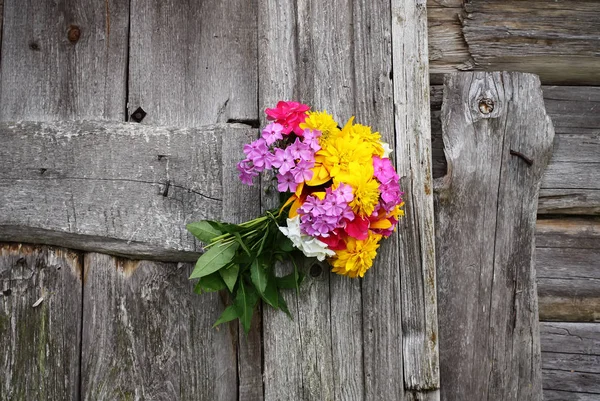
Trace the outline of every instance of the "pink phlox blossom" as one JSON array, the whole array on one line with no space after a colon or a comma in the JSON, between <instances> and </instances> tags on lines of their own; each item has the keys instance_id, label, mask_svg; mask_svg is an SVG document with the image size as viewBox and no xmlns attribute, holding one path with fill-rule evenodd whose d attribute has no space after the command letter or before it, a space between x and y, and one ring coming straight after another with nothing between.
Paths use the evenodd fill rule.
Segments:
<instances>
[{"instance_id":1,"label":"pink phlox blossom","mask_svg":"<svg viewBox=\"0 0 600 401\"><path fill-rule=\"evenodd\" d=\"M295 181L298 184L305 181L310 181L313 176L313 171L311 170L314 166L314 161L300 160L296 165L291 171L293 173Z\"/></svg>"},{"instance_id":2,"label":"pink phlox blossom","mask_svg":"<svg viewBox=\"0 0 600 401\"><path fill-rule=\"evenodd\" d=\"M390 181L398 181L399 178L389 158L381 158L377 156L373 156L373 160L374 174L377 179L381 183L386 183Z\"/></svg>"},{"instance_id":3,"label":"pink phlox blossom","mask_svg":"<svg viewBox=\"0 0 600 401\"><path fill-rule=\"evenodd\" d=\"M239 177L242 183L249 185L253 185L253 178L258 176L259 172L254 168L252 161L248 159L244 159L237 164L237 170L240 172Z\"/></svg>"},{"instance_id":4,"label":"pink phlox blossom","mask_svg":"<svg viewBox=\"0 0 600 401\"><path fill-rule=\"evenodd\" d=\"M299 159L305 161L314 161L314 150L312 150L309 144L302 142L296 137L296 141L287 148L295 159Z\"/></svg>"},{"instance_id":5,"label":"pink phlox blossom","mask_svg":"<svg viewBox=\"0 0 600 401\"><path fill-rule=\"evenodd\" d=\"M269 146L278 140L283 139L282 132L284 127L278 123L274 122L269 124L263 129L262 133L262 137L266 142Z\"/></svg>"},{"instance_id":6,"label":"pink phlox blossom","mask_svg":"<svg viewBox=\"0 0 600 401\"><path fill-rule=\"evenodd\" d=\"M275 151L274 157L272 161L272 166L278 168L280 174L285 174L295 167L295 160L290 151L286 148L285 150L280 148L276 148Z\"/></svg>"},{"instance_id":7,"label":"pink phlox blossom","mask_svg":"<svg viewBox=\"0 0 600 401\"><path fill-rule=\"evenodd\" d=\"M297 187L297 183L295 182L293 174L289 172L288 172L284 174L277 174L278 184L278 191L281 192L286 192L288 191L293 192L295 191Z\"/></svg>"},{"instance_id":8,"label":"pink phlox blossom","mask_svg":"<svg viewBox=\"0 0 600 401\"><path fill-rule=\"evenodd\" d=\"M327 237L338 228L344 227L348 221L352 221L355 217L343 194L345 188L339 188L334 191L328 188L325 196L322 200L315 196L307 196L305 203L297 210L300 216L301 228L308 235L319 237Z\"/></svg>"}]
</instances>

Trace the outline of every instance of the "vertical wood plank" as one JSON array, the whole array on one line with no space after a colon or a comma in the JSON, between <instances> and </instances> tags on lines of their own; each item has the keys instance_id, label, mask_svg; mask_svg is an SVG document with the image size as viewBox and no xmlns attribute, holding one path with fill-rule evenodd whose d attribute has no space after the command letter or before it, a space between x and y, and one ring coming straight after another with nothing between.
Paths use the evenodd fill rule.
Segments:
<instances>
[{"instance_id":1,"label":"vertical wood plank","mask_svg":"<svg viewBox=\"0 0 600 401\"><path fill-rule=\"evenodd\" d=\"M197 126L232 120L247 121L257 120L257 84L256 1L237 0L225 2L217 1L182 1L176 0L158 1L132 0L131 35L129 73L129 115L140 106L148 113L143 123L159 125Z\"/></svg>"},{"instance_id":2,"label":"vertical wood plank","mask_svg":"<svg viewBox=\"0 0 600 401\"><path fill-rule=\"evenodd\" d=\"M533 254L537 199L542 175L551 155L554 131L545 110L538 76L518 73L464 73L450 76L446 80L442 113L444 143L449 169L436 195L438 255L441 386L442 400L487 399L518 400L542 400L538 312ZM514 153L520 151L524 158Z\"/></svg>"},{"instance_id":3,"label":"vertical wood plank","mask_svg":"<svg viewBox=\"0 0 600 401\"><path fill-rule=\"evenodd\" d=\"M126 260L102 254L88 253L85 257L85 268L82 376L82 400L121 399L192 400L200 399L221 400L236 400L236 333L226 326L220 330L207 330L223 310L218 294L203 295L201 303L188 279L193 265Z\"/></svg>"},{"instance_id":4,"label":"vertical wood plank","mask_svg":"<svg viewBox=\"0 0 600 401\"><path fill-rule=\"evenodd\" d=\"M402 335L401 318L402 312L401 283L398 250L398 237L395 233L381 244L374 264L362 281L363 324L365 400L394 399L402 399L404 390L402 360ZM392 51L391 10L389 2L355 2L354 15L354 26L355 104L357 121L367 125L372 125L373 129L380 132L382 140L394 147L394 103L392 73Z\"/></svg>"},{"instance_id":5,"label":"vertical wood plank","mask_svg":"<svg viewBox=\"0 0 600 401\"><path fill-rule=\"evenodd\" d=\"M100 119L122 120L125 109L126 61L127 55L129 8L129 0L109 0L105 1L79 0L75 2L64 0L50 2L43 0L6 0L4 4L4 22L2 44L0 92L0 120L8 121L15 120Z\"/></svg>"},{"instance_id":6,"label":"vertical wood plank","mask_svg":"<svg viewBox=\"0 0 600 401\"><path fill-rule=\"evenodd\" d=\"M0 244L0 333L0 398L10 400L22 400L79 399L81 319L82 310L81 305L81 281L82 267L81 254L60 248L13 244Z\"/></svg>"},{"instance_id":7,"label":"vertical wood plank","mask_svg":"<svg viewBox=\"0 0 600 401\"><path fill-rule=\"evenodd\" d=\"M400 268L401 276L404 385L408 396L434 400L439 399L439 368L438 363L436 279L433 200L431 166L431 130L429 106L429 89L426 0L392 0L392 36L394 93L396 140L396 157L405 203L405 216L398 224Z\"/></svg>"},{"instance_id":8,"label":"vertical wood plank","mask_svg":"<svg viewBox=\"0 0 600 401\"><path fill-rule=\"evenodd\" d=\"M331 274L328 267L317 264L305 266L308 274L298 296L291 292L285 295L295 321L291 321L280 313L264 309L265 399L319 400L324 399L362 399L364 395L364 383L362 331L362 301L359 281ZM259 4L259 99L260 109L273 106L279 100L297 100L308 104L315 110L327 109L343 125L354 113L354 98L355 86L353 54L354 50L353 13L353 1L340 0L326 3L311 1L288 1L280 2L261 0ZM278 202L265 196L262 203L263 208L275 206ZM267 179L262 188L267 189L271 183Z\"/></svg>"}]
</instances>

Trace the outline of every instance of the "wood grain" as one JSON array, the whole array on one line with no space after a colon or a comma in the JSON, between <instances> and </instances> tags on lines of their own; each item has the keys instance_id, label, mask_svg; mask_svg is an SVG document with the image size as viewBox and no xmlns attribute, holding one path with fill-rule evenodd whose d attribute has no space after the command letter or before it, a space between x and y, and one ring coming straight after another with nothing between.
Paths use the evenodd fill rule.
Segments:
<instances>
[{"instance_id":1,"label":"wood grain","mask_svg":"<svg viewBox=\"0 0 600 401\"><path fill-rule=\"evenodd\" d=\"M404 387L407 391L407 397L422 397L416 394L424 390L423 397L433 400L439 399L439 374L436 287L436 274L434 220L432 187L429 103L427 29L426 1L392 1L392 31L395 134L397 168L405 204L405 216L398 224L400 274L401 278Z\"/></svg>"},{"instance_id":2,"label":"wood grain","mask_svg":"<svg viewBox=\"0 0 600 401\"><path fill-rule=\"evenodd\" d=\"M87 253L85 257L84 311L82 353L82 398L86 400L125 399L180 400L204 399L219 400L237 400L236 344L237 332L231 332L226 325L219 330L207 330L224 309L217 293L199 296L192 292L193 284L187 279L193 266L186 264L169 264L122 259L103 254Z\"/></svg>"},{"instance_id":3,"label":"wood grain","mask_svg":"<svg viewBox=\"0 0 600 401\"><path fill-rule=\"evenodd\" d=\"M0 337L0 370L2 374L0 381L0 398L10 400L23 400L78 399L79 393L80 367L79 361L80 351L82 304L82 259L80 254L64 249L51 247L0 243Z\"/></svg>"},{"instance_id":4,"label":"wood grain","mask_svg":"<svg viewBox=\"0 0 600 401\"><path fill-rule=\"evenodd\" d=\"M554 400L596 400L600 395L600 346L600 323L542 323L540 329L542 349L542 361L544 384L544 393L545 399Z\"/></svg>"},{"instance_id":5,"label":"wood grain","mask_svg":"<svg viewBox=\"0 0 600 401\"><path fill-rule=\"evenodd\" d=\"M4 139L0 157L0 213L1 239L66 245L74 248L162 260L194 260L202 247L184 228L187 223L206 218L220 219L226 201L229 218L246 215L252 207L251 189L238 191L235 163L242 157L242 144L251 140L256 134L255 130L243 125L217 125L200 129L153 128L131 123L96 122L2 123L0 127Z\"/></svg>"},{"instance_id":6,"label":"wood grain","mask_svg":"<svg viewBox=\"0 0 600 401\"><path fill-rule=\"evenodd\" d=\"M194 127L228 121L250 122L257 120L257 57L256 28L257 20L256 1L237 0L225 2L217 1L187 2L183 4L177 0L150 2L143 0L132 0L131 5L132 11L129 68L128 115L140 107L148 113L143 120L143 124Z\"/></svg>"},{"instance_id":7,"label":"wood grain","mask_svg":"<svg viewBox=\"0 0 600 401\"><path fill-rule=\"evenodd\" d=\"M480 399L541 400L541 379L533 237L535 228L537 197L542 174L550 158L554 133L551 122L545 111L539 79L534 75L518 73L464 73L447 76L442 110L443 136L450 171L436 192L436 229L440 339L441 393L444 400ZM532 166L509 153L512 148L525 153L534 160ZM482 107L483 99L491 100L494 109Z\"/></svg>"},{"instance_id":8,"label":"wood grain","mask_svg":"<svg viewBox=\"0 0 600 401\"><path fill-rule=\"evenodd\" d=\"M537 221L536 244L536 260L540 319L558 321L600 321L600 222L597 218L577 219L572 218L568 219L545 219Z\"/></svg>"},{"instance_id":9,"label":"wood grain","mask_svg":"<svg viewBox=\"0 0 600 401\"><path fill-rule=\"evenodd\" d=\"M538 205L538 214L571 214L600 215L600 189L598 185L600 174L600 116L597 111L600 107L600 87L543 86L544 102L548 114L551 118L556 130L553 154L542 183ZM443 91L441 86L433 86L431 92L432 136L433 148L433 177L441 177L446 173L447 167L441 135L441 106Z\"/></svg>"},{"instance_id":10,"label":"wood grain","mask_svg":"<svg viewBox=\"0 0 600 401\"><path fill-rule=\"evenodd\" d=\"M91 0L49 2L44 0L5 0L4 5L4 28L3 26L0 89L0 121L29 120L92 119L122 120L124 116L125 102L129 9L129 0L108 0L100 2ZM75 41L69 41L69 32L77 28L79 35L71 34L71 40L79 38Z\"/></svg>"},{"instance_id":11,"label":"wood grain","mask_svg":"<svg viewBox=\"0 0 600 401\"><path fill-rule=\"evenodd\" d=\"M430 0L428 5L431 72L434 83L441 83L443 73L474 70L486 71L503 70L537 73L543 83L561 84L596 85L600 82L600 72L597 67L597 58L600 47L600 9L597 1L574 1L560 0L551 2L542 0L524 2L511 0L496 1L492 4L484 0L458 1L442 1Z\"/></svg>"}]
</instances>

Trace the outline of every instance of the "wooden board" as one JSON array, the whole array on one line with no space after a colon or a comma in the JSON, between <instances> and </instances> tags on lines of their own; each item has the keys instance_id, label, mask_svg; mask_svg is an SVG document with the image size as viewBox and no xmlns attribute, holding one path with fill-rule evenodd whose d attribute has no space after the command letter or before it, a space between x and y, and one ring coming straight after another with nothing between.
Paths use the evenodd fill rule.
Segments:
<instances>
[{"instance_id":1,"label":"wooden board","mask_svg":"<svg viewBox=\"0 0 600 401\"><path fill-rule=\"evenodd\" d=\"M237 0L225 2L219 1L194 1L183 4L177 0L150 2L143 0L132 0L131 5L132 12L130 42L128 116L140 106L147 114L142 123L154 125L172 125L190 127L232 121L255 123L257 116L257 59L256 26L257 22L256 1Z\"/></svg>"},{"instance_id":2,"label":"wooden board","mask_svg":"<svg viewBox=\"0 0 600 401\"><path fill-rule=\"evenodd\" d=\"M600 115L597 111L600 106L600 87L569 87L543 86L544 102L548 114L551 118L556 130L553 155L542 183L538 207L538 214L574 214L595 215L600 214L600 188L598 184L600 177ZM441 105L443 92L442 87L434 86L431 91L432 133L433 151L433 177L441 177L446 173L447 167L441 135Z\"/></svg>"},{"instance_id":3,"label":"wooden board","mask_svg":"<svg viewBox=\"0 0 600 401\"><path fill-rule=\"evenodd\" d=\"M600 323L542 323L540 329L542 349L542 358L544 394L546 400L575 400L590 401L600 398Z\"/></svg>"},{"instance_id":4,"label":"wooden board","mask_svg":"<svg viewBox=\"0 0 600 401\"><path fill-rule=\"evenodd\" d=\"M429 106L429 91L426 1L392 1L392 32L393 68L396 162L405 204L405 217L398 222L399 262L401 278L402 309L401 316L402 320L404 385L407 392L407 399L421 399L438 400L440 388L438 346L435 243L431 163L431 150Z\"/></svg>"},{"instance_id":5,"label":"wooden board","mask_svg":"<svg viewBox=\"0 0 600 401\"><path fill-rule=\"evenodd\" d=\"M589 85L598 85L600 79L597 58L600 47L600 8L597 1L571 1L565 0L551 1L539 0L526 2L510 0L496 1L492 4L484 0L473 0L466 2L459 0L430 0L428 5L430 54L432 79L436 83L441 83L441 74L455 71L482 70L486 71L503 70L538 73L543 83Z\"/></svg>"},{"instance_id":6,"label":"wooden board","mask_svg":"<svg viewBox=\"0 0 600 401\"><path fill-rule=\"evenodd\" d=\"M534 75L519 73L465 73L447 76L442 113L443 137L450 168L448 174L436 191L436 229L439 311L440 368L442 400L480 399L525 400L541 400L541 379L534 255L534 235L538 191L543 172L550 158L554 133L551 122L544 109L539 79ZM511 153L511 149L527 155L534 161L531 165Z\"/></svg>"},{"instance_id":7,"label":"wooden board","mask_svg":"<svg viewBox=\"0 0 600 401\"><path fill-rule=\"evenodd\" d=\"M197 129L153 128L131 123L85 122L23 123L0 123L0 131L4 139L0 155L0 239L4 240L59 244L80 249L161 260L190 261L196 259L202 246L184 229L187 223L206 218L220 219L226 200L231 200L226 214L232 218L247 214L246 197L258 194L256 189L230 184L237 181L235 163L243 157L242 146L256 135L256 130L242 125L218 125Z\"/></svg>"},{"instance_id":8,"label":"wooden board","mask_svg":"<svg viewBox=\"0 0 600 401\"><path fill-rule=\"evenodd\" d=\"M0 337L0 393L3 399L28 400L79 399L81 322L82 310L81 304L82 290L81 276L83 268L81 254L60 248L0 243Z\"/></svg>"},{"instance_id":9,"label":"wooden board","mask_svg":"<svg viewBox=\"0 0 600 401\"><path fill-rule=\"evenodd\" d=\"M540 320L566 321L600 321L600 222L598 218L572 219L543 219L537 221L536 238L536 259Z\"/></svg>"},{"instance_id":10,"label":"wooden board","mask_svg":"<svg viewBox=\"0 0 600 401\"><path fill-rule=\"evenodd\" d=\"M84 311L82 353L82 397L89 400L128 399L190 400L194 399L237 400L236 343L237 333L225 326L217 330L207 330L222 312L223 306L217 293L200 297L193 292L193 284L187 279L193 266L186 264L165 264L115 258L107 255L88 253L85 257Z\"/></svg>"},{"instance_id":11,"label":"wooden board","mask_svg":"<svg viewBox=\"0 0 600 401\"><path fill-rule=\"evenodd\" d=\"M4 23L2 41L0 92L0 121L11 121L23 119L36 120L79 119L105 119L120 120L124 118L125 104L129 11L129 0L108 0L100 2L91 0L80 0L76 2L50 2L43 0L6 0L4 4Z\"/></svg>"}]
</instances>

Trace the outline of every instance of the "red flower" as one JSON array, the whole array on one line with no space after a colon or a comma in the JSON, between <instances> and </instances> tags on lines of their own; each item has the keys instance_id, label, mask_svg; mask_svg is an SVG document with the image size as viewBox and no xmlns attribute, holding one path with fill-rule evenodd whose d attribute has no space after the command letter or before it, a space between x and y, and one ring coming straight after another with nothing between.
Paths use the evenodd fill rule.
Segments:
<instances>
[{"instance_id":1,"label":"red flower","mask_svg":"<svg viewBox=\"0 0 600 401\"><path fill-rule=\"evenodd\" d=\"M279 101L277 107L272 109L268 108L265 111L268 120L274 121L284 126L283 133L287 135L292 131L297 135L301 137L304 131L299 126L306 118L309 106L296 102L289 101L291 102Z\"/></svg>"},{"instance_id":2,"label":"red flower","mask_svg":"<svg viewBox=\"0 0 600 401\"><path fill-rule=\"evenodd\" d=\"M328 248L334 251L338 250L342 250L346 249L346 244L344 240L345 235L343 233L339 235L334 231L330 236L326 237L317 237L317 239L327 244Z\"/></svg>"},{"instance_id":3,"label":"red flower","mask_svg":"<svg viewBox=\"0 0 600 401\"><path fill-rule=\"evenodd\" d=\"M368 234L370 223L369 218L359 217L361 216L356 215L353 221L346 223L345 232L350 236L359 240L366 240L369 234Z\"/></svg>"}]
</instances>

